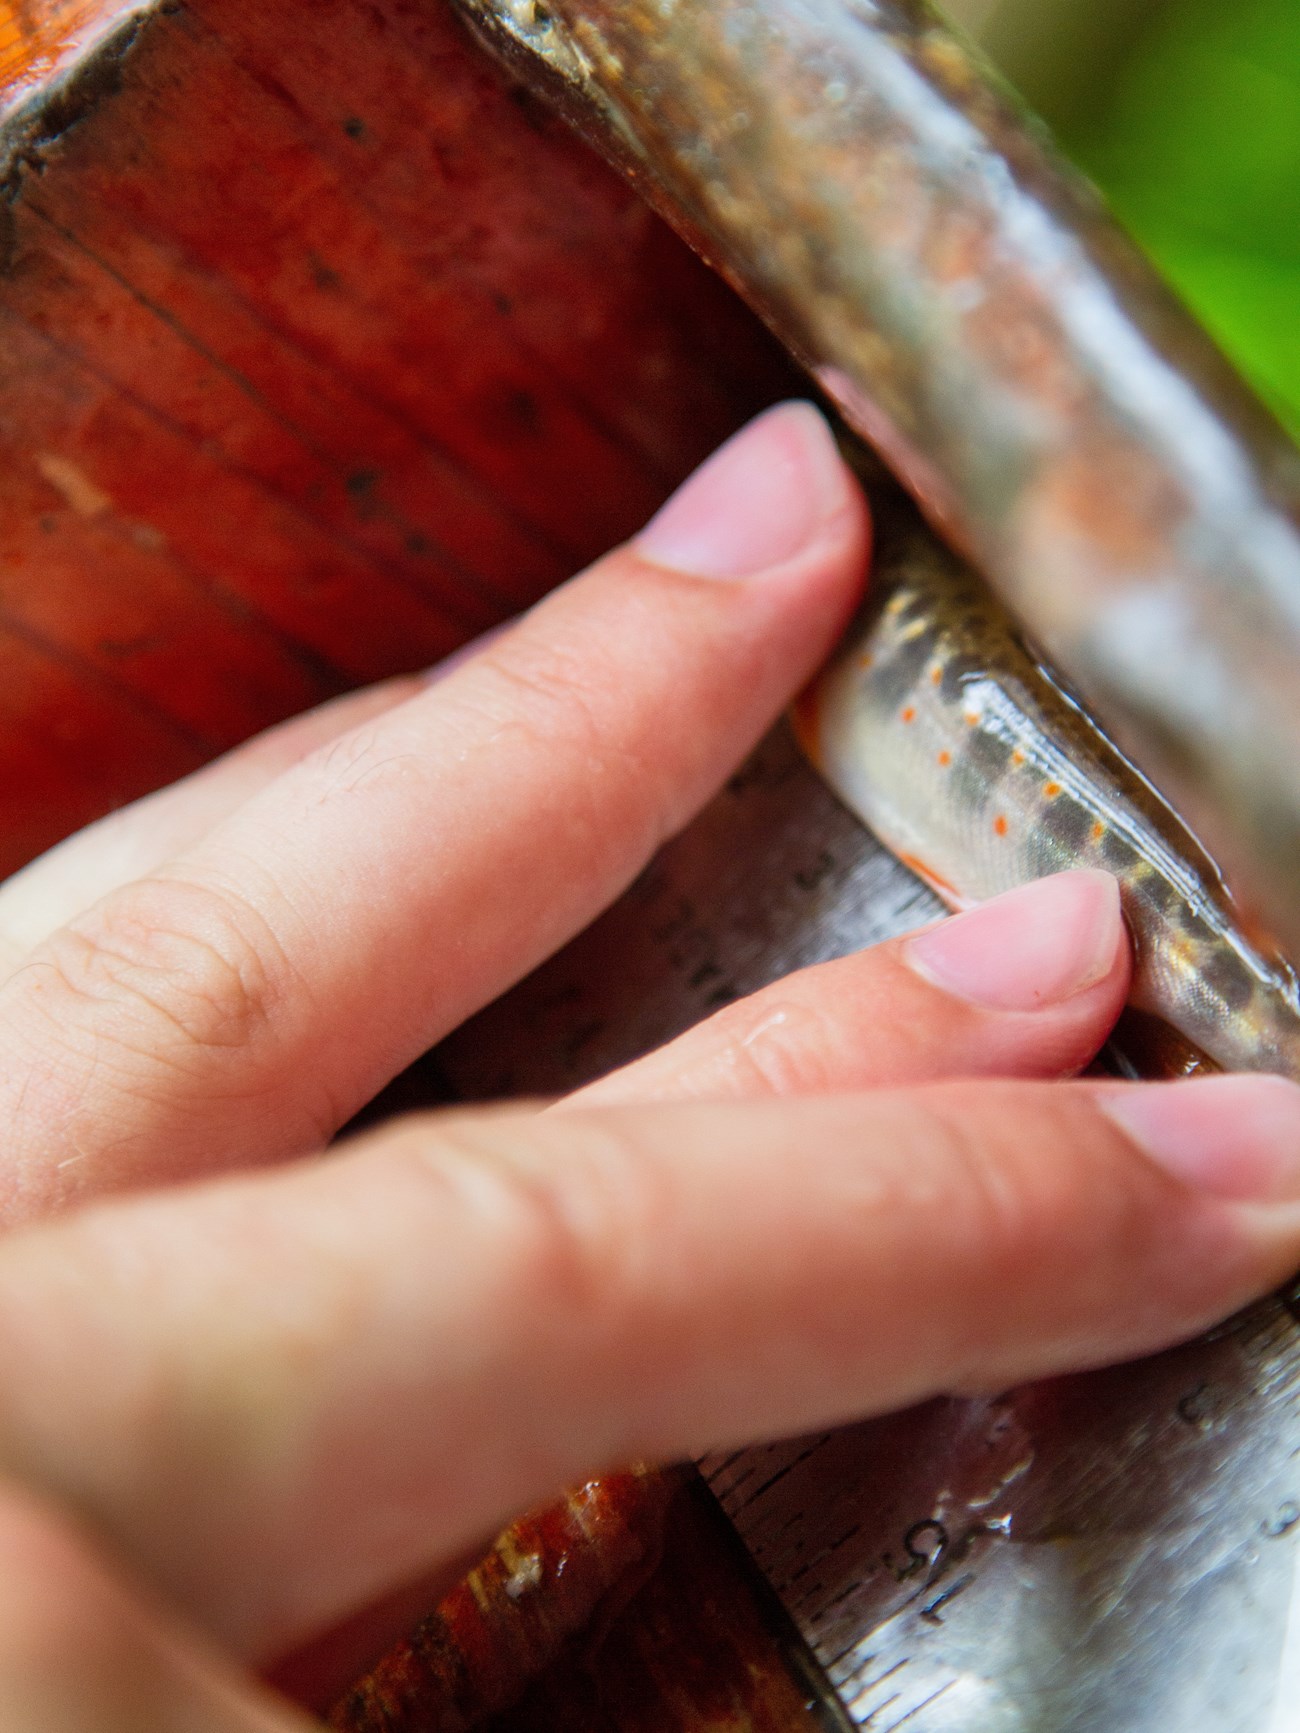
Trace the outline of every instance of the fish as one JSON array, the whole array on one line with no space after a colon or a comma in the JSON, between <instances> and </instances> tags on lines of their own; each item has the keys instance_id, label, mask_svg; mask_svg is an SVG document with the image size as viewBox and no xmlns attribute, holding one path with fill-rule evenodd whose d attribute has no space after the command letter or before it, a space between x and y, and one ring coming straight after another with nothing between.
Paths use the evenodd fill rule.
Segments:
<instances>
[{"instance_id":1,"label":"fish","mask_svg":"<svg viewBox=\"0 0 1300 1733\"><path fill-rule=\"evenodd\" d=\"M1134 767L1027 639L973 568L935 541L906 504L884 507L870 601L828 665L794 707L794 729L807 756L845 805L954 910L1072 866L1100 868L1116 877L1135 957L1129 1006L1150 1023L1142 1060L1123 1067L1132 1075L1214 1069L1274 1072L1300 1080L1300 986L1290 962L1270 942L1252 937L1218 866L1160 792ZM1184 1059L1151 1064L1150 1041L1167 1032L1186 1044ZM1142 1022L1129 1021L1129 1045L1143 1042Z\"/></svg>"},{"instance_id":2,"label":"fish","mask_svg":"<svg viewBox=\"0 0 1300 1733\"><path fill-rule=\"evenodd\" d=\"M953 908L1071 865L1097 865L1117 877L1135 949L1133 1011L1184 1043L1193 1066L1300 1073L1300 1003L1294 971L1272 941L1253 938L1211 855L1105 729L1110 726L1209 831L1268 918L1300 946L1300 464L1297 455L1111 221L1093 193L923 0L459 0L483 37L606 153L766 319L861 448L872 447L910 498L890 507L897 558L864 623L797 713L808 756L844 801ZM1029 647L1013 620L1024 620L1064 675Z\"/></svg>"},{"instance_id":3,"label":"fish","mask_svg":"<svg viewBox=\"0 0 1300 1733\"><path fill-rule=\"evenodd\" d=\"M1285 942L1300 947L1300 454L1107 213L1101 201L977 54L924 0L457 0L471 22L513 69L549 97L736 288L916 499L935 531L973 561L1119 740L1195 820Z\"/></svg>"}]
</instances>

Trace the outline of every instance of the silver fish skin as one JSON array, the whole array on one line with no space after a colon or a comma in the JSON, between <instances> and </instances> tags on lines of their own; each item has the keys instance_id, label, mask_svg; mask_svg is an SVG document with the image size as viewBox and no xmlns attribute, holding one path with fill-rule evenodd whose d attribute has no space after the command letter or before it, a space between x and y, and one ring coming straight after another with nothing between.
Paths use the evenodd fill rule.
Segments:
<instances>
[{"instance_id":1,"label":"silver fish skin","mask_svg":"<svg viewBox=\"0 0 1300 1733\"><path fill-rule=\"evenodd\" d=\"M827 669L801 700L794 717L803 748L846 805L955 909L1069 867L1095 866L1116 876L1136 955L1130 1005L1159 1020L1223 1069L1277 1072L1300 1080L1300 991L1293 969L1279 953L1248 938L1219 870L1181 820L1029 651L1013 622L975 575L920 528L889 529L878 552L871 603Z\"/></svg>"},{"instance_id":2,"label":"silver fish skin","mask_svg":"<svg viewBox=\"0 0 1300 1733\"><path fill-rule=\"evenodd\" d=\"M1101 208L1100 202L927 0L462 0L457 1L502 54L553 99L737 288L906 486L940 534L974 563L1103 719L1199 824L1288 944L1300 948L1300 456Z\"/></svg>"}]
</instances>

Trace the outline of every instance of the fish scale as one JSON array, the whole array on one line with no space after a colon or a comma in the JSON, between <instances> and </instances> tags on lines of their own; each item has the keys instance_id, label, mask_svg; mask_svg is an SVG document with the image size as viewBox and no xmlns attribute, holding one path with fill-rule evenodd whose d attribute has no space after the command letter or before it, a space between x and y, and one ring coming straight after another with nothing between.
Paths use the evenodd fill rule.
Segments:
<instances>
[{"instance_id":1,"label":"fish scale","mask_svg":"<svg viewBox=\"0 0 1300 1733\"><path fill-rule=\"evenodd\" d=\"M1055 872L1085 865L1115 875L1136 953L1130 1004L1187 1043L1198 1059L1228 1070L1274 1071L1300 1079L1300 996L1294 971L1277 950L1248 936L1220 873L1192 832L1029 649L1009 615L961 560L937 547L902 502L885 501L870 604L828 668L796 707L796 726L805 751L847 806L954 909Z\"/></svg>"}]
</instances>

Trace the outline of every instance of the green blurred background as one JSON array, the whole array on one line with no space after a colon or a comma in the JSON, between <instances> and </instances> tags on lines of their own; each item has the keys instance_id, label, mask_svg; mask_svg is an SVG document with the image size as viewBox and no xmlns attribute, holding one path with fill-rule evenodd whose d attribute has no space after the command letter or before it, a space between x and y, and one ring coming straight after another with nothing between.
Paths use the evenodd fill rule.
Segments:
<instances>
[{"instance_id":1,"label":"green blurred background","mask_svg":"<svg viewBox=\"0 0 1300 1733\"><path fill-rule=\"evenodd\" d=\"M946 11L973 33L1034 108L1048 121L1065 149L1100 185L1116 212L1294 435L1300 436L1300 0L947 0Z\"/></svg>"}]
</instances>

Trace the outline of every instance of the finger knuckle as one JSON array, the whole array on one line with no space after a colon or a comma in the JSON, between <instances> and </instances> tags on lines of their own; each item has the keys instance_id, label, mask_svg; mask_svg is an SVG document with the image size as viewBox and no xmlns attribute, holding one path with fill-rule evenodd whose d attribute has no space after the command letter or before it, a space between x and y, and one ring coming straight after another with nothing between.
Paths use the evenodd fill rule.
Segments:
<instances>
[{"instance_id":1,"label":"finger knuckle","mask_svg":"<svg viewBox=\"0 0 1300 1733\"><path fill-rule=\"evenodd\" d=\"M840 1044L840 1029L836 1017L826 1008L794 1000L765 1001L724 1012L726 1041L725 1064L738 1094L790 1096L819 1093L838 1082L837 1054Z\"/></svg>"},{"instance_id":2,"label":"finger knuckle","mask_svg":"<svg viewBox=\"0 0 1300 1733\"><path fill-rule=\"evenodd\" d=\"M610 677L589 654L580 658L560 643L531 641L512 646L509 654L491 655L486 671L492 678L494 700L506 715L535 731L543 742L561 732L577 749L599 753L608 733L607 698Z\"/></svg>"},{"instance_id":3,"label":"finger knuckle","mask_svg":"<svg viewBox=\"0 0 1300 1733\"><path fill-rule=\"evenodd\" d=\"M424 786L430 775L429 755L404 740L381 718L356 728L318 748L304 760L304 774L311 782L316 802L321 805L337 800L349 800L362 791L374 792L391 786L399 790Z\"/></svg>"},{"instance_id":4,"label":"finger knuckle","mask_svg":"<svg viewBox=\"0 0 1300 1733\"><path fill-rule=\"evenodd\" d=\"M676 1200L661 1165L648 1158L627 1126L595 1112L531 1119L527 1138L502 1142L501 1133L467 1123L443 1130L436 1161L444 1178L456 1166L472 1170L472 1205L514 1248L511 1263L531 1304L554 1307L556 1315L609 1327L663 1278L663 1253L671 1243Z\"/></svg>"},{"instance_id":5,"label":"finger knuckle","mask_svg":"<svg viewBox=\"0 0 1300 1733\"><path fill-rule=\"evenodd\" d=\"M1001 1153L959 1119L945 1113L935 1121L933 1132L954 1217L962 1223L964 1233L995 1274L1011 1274L1021 1266L1026 1250L1041 1229L1041 1199L1023 1183L1021 1164L1000 1159Z\"/></svg>"},{"instance_id":6,"label":"finger knuckle","mask_svg":"<svg viewBox=\"0 0 1300 1733\"><path fill-rule=\"evenodd\" d=\"M625 663L606 662L590 643L569 647L557 642L527 642L493 655L487 670L493 682L483 703L518 736L553 760L558 746L579 775L565 779L569 823L584 824L595 847L612 831L611 814L618 815L621 833L636 832L639 846L652 845L675 826L674 782L661 728L648 737L632 697Z\"/></svg>"},{"instance_id":7,"label":"finger knuckle","mask_svg":"<svg viewBox=\"0 0 1300 1733\"><path fill-rule=\"evenodd\" d=\"M269 1023L282 996L282 958L266 920L239 894L210 884L160 879L113 896L48 938L24 970L28 990L45 1011L48 1022L65 1031L90 1029L96 1037L157 1054L160 1035L166 1037L162 1051L247 1048Z\"/></svg>"},{"instance_id":8,"label":"finger knuckle","mask_svg":"<svg viewBox=\"0 0 1300 1733\"><path fill-rule=\"evenodd\" d=\"M925 1141L935 1179L934 1242L944 1245L954 1271L965 1270L964 1286L997 1296L1009 1331L1043 1327L1059 1306L1068 1312L1095 1282L1112 1282L1145 1218L1142 1203L1081 1115L1069 1115L1064 1100L1047 1086L1007 1084L983 1092L984 1111L973 1118L963 1107L960 1087L943 1085L931 1094ZM976 1367L986 1364L990 1351L975 1307L964 1347L965 1360Z\"/></svg>"}]
</instances>

